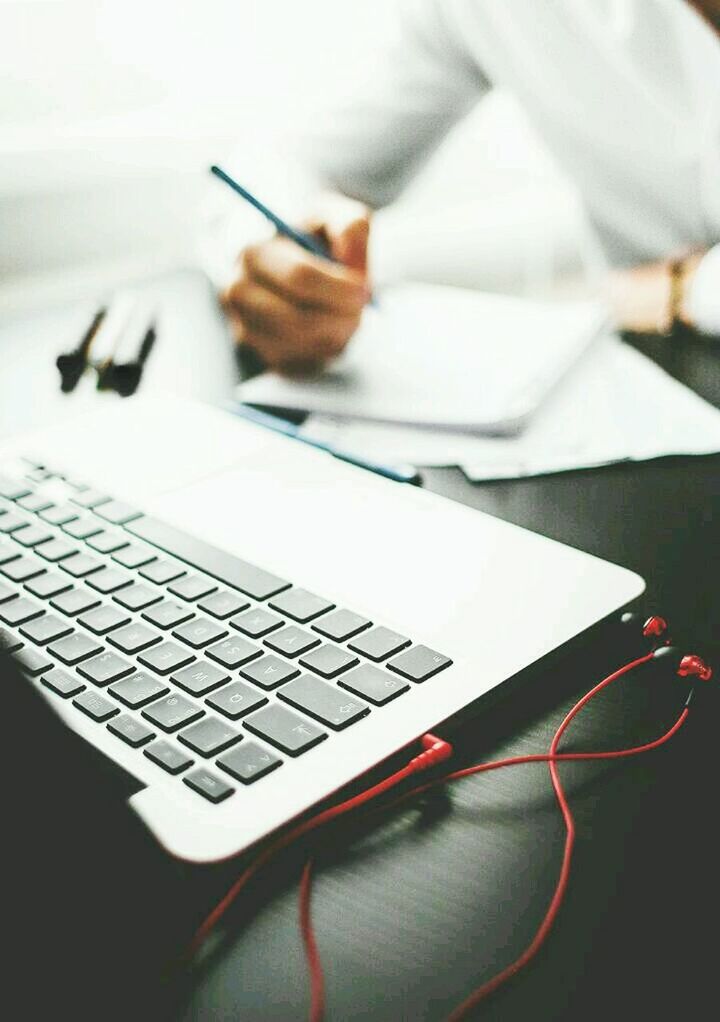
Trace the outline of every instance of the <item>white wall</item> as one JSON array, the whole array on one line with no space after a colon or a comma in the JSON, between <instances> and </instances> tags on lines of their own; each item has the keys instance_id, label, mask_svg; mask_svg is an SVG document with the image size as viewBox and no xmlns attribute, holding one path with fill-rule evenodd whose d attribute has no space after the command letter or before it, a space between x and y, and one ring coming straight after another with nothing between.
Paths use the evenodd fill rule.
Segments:
<instances>
[{"instance_id":1,"label":"white wall","mask_svg":"<svg viewBox=\"0 0 720 1022\"><path fill-rule=\"evenodd\" d=\"M4 79L0 95L0 290L28 277L67 275L72 269L138 260L163 262L190 258L208 164L228 150L261 119L290 120L298 108L311 104L372 51L372 41L392 16L396 0L184 0L175 3L147 0L0 0L0 64ZM537 191L546 192L562 243L553 258L567 260L565 233L575 228L566 185L559 183L511 102L502 97L476 116L453 137L400 207L387 216L379 262L389 276L409 260L410 273L458 277L461 281L504 287L516 245L504 230L497 235L507 246L488 259L487 233L498 232L498 210L523 233L541 205ZM439 192L453 195L452 203L438 203ZM471 233L468 225L479 220L486 229ZM420 255L434 246L434 256L424 264ZM548 229L535 230L538 245ZM526 253L526 262L535 264L537 256Z\"/></svg>"}]
</instances>

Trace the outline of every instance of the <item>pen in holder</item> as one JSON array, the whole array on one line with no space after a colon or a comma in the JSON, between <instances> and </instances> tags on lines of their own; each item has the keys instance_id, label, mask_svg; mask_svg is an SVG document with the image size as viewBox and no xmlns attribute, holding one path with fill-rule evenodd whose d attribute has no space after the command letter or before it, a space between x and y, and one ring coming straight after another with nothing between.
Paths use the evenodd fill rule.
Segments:
<instances>
[{"instance_id":1,"label":"pen in holder","mask_svg":"<svg viewBox=\"0 0 720 1022\"><path fill-rule=\"evenodd\" d=\"M107 313L107 308L101 307L94 315L90 324L81 339L76 349L72 351L58 356L55 363L61 375L61 390L65 393L72 392L87 368L90 348L99 329Z\"/></svg>"},{"instance_id":2,"label":"pen in holder","mask_svg":"<svg viewBox=\"0 0 720 1022\"><path fill-rule=\"evenodd\" d=\"M156 323L152 318L148 323L147 318L143 318L141 327L137 324L133 329L128 330L116 349L110 368L109 386L122 396L130 396L136 391L141 379L143 367L154 345L156 337Z\"/></svg>"},{"instance_id":3,"label":"pen in holder","mask_svg":"<svg viewBox=\"0 0 720 1022\"><path fill-rule=\"evenodd\" d=\"M56 363L61 375L61 389L68 394L73 390L84 373L91 368L95 372L97 390L113 391L122 396L130 396L138 389L144 365L154 345L156 334L154 311L138 295L131 292L124 292L115 296L112 302L98 310L76 349L57 358Z\"/></svg>"}]
</instances>

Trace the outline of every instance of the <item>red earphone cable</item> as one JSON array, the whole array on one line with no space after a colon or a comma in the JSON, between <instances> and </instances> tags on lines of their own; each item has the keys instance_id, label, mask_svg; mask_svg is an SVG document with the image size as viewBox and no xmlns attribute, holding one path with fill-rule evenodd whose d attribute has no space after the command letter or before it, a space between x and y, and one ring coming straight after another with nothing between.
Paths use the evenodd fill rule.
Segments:
<instances>
[{"instance_id":1,"label":"red earphone cable","mask_svg":"<svg viewBox=\"0 0 720 1022\"><path fill-rule=\"evenodd\" d=\"M303 871L300 888L299 909L300 927L310 978L311 1002L309 1014L310 1022L321 1022L324 1015L324 979L322 967L311 919L311 902L313 858L307 860Z\"/></svg>"},{"instance_id":2,"label":"red earphone cable","mask_svg":"<svg viewBox=\"0 0 720 1022\"><path fill-rule=\"evenodd\" d=\"M303 821L271 843L243 872L197 930L184 956L186 960L194 955L248 882L277 852L286 847L305 834L377 797L419 771L426 769L448 758L452 753L452 745L430 734L422 737L423 751L412 758L406 766L364 791Z\"/></svg>"},{"instance_id":3,"label":"red earphone cable","mask_svg":"<svg viewBox=\"0 0 720 1022\"><path fill-rule=\"evenodd\" d=\"M645 744L626 749L583 753L558 753L557 749L561 738L574 718L591 699L616 680L653 658L653 652L628 663L602 680L573 706L556 731L548 753L523 756L494 761L459 770L415 788L405 793L390 805L395 805L432 787L475 774L510 766L541 762L548 762L553 788L566 826L566 836L559 878L548 908L530 944L517 959L471 993L450 1015L448 1022L458 1022L480 1001L522 969L535 956L546 939L557 916L567 888L575 837L574 820L557 769L559 761L598 760L629 757L650 751L669 741L685 722L689 712L686 706L673 726L661 737ZM300 913L302 933L310 974L311 996L310 1022L321 1022L324 1010L324 985L323 974L310 914L311 880L311 863L307 863L300 891Z\"/></svg>"}]
</instances>

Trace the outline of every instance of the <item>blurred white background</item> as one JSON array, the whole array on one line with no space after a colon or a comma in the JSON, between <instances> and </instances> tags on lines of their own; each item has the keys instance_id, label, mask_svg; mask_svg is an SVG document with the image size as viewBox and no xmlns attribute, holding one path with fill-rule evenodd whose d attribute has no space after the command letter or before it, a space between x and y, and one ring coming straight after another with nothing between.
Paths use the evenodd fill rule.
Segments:
<instances>
[{"instance_id":1,"label":"blurred white background","mask_svg":"<svg viewBox=\"0 0 720 1022\"><path fill-rule=\"evenodd\" d=\"M334 84L372 58L374 42L394 15L396 0L182 0L174 3L125 0L0 0L0 311L38 305L108 281L194 261L202 198L210 186L206 168L271 119L280 128L333 92ZM380 215L373 259L380 277L411 276L504 290L537 290L578 263L579 210L573 191L551 164L510 98L499 93L486 100L454 133L398 205Z\"/></svg>"}]
</instances>

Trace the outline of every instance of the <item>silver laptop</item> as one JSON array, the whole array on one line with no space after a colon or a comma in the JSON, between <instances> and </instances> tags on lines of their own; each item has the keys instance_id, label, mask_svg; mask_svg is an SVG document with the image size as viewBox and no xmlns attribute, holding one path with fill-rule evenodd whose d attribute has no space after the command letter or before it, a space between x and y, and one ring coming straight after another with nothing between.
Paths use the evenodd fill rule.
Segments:
<instances>
[{"instance_id":1,"label":"silver laptop","mask_svg":"<svg viewBox=\"0 0 720 1022\"><path fill-rule=\"evenodd\" d=\"M129 801L167 850L189 861L212 861L231 855L257 841L403 747L414 753L418 737L493 689L639 595L644 582L634 573L419 489L387 480L210 407L171 398L116 400L53 430L20 436L0 447L0 639L68 725L136 777L143 787Z\"/></svg>"}]
</instances>

